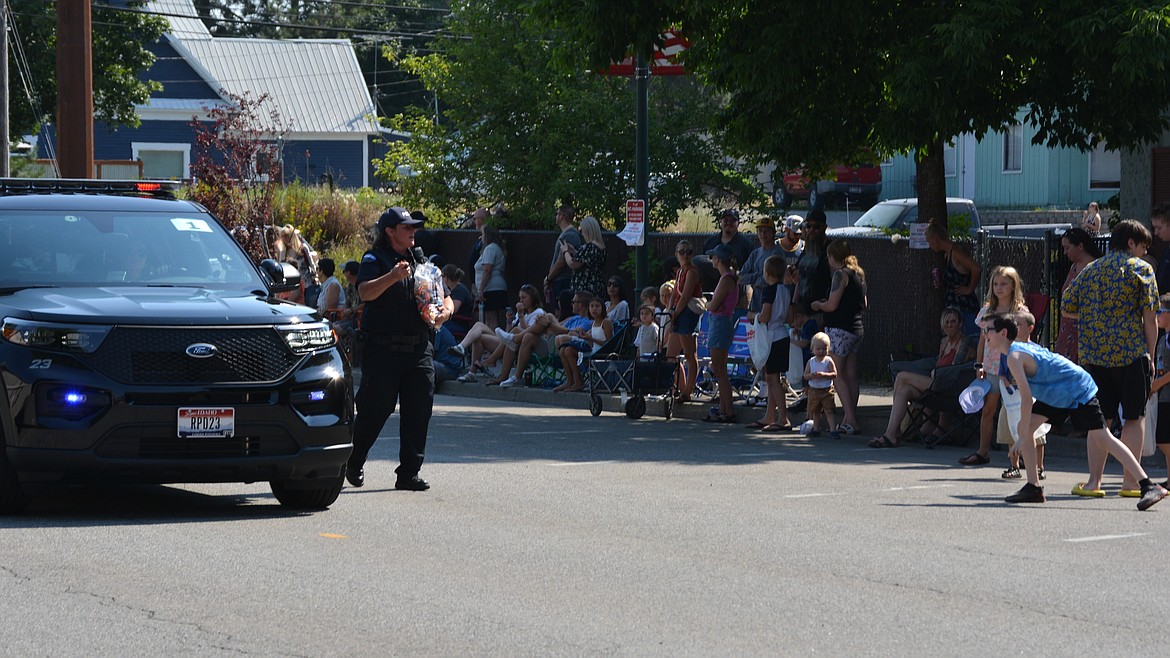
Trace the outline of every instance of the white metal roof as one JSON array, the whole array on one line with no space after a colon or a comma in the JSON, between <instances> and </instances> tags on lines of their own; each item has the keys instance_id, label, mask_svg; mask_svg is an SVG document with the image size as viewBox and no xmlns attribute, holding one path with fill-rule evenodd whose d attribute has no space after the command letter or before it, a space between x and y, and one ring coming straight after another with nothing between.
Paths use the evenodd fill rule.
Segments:
<instances>
[{"instance_id":1,"label":"white metal roof","mask_svg":"<svg viewBox=\"0 0 1170 658\"><path fill-rule=\"evenodd\" d=\"M374 134L378 132L372 101L351 43L346 40L325 39L293 40L212 37L199 19L191 0L152 0L149 9L167 14L172 27L167 36L174 47L212 88L255 98L266 93L279 111L282 122L294 133L327 133Z\"/></svg>"}]
</instances>

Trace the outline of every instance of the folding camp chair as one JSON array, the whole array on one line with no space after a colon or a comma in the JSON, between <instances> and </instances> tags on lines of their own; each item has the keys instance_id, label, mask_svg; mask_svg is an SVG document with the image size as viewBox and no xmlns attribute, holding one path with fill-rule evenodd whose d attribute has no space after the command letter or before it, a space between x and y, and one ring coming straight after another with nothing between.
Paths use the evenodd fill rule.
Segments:
<instances>
[{"instance_id":1,"label":"folding camp chair","mask_svg":"<svg viewBox=\"0 0 1170 658\"><path fill-rule=\"evenodd\" d=\"M956 445L963 446L973 437L978 437L981 414L966 414L958 403L959 394L972 383L976 375L972 362L961 364L936 368L930 386L920 399L911 402L908 417L909 425L903 436L919 435L926 447L931 448L944 441L950 440ZM942 430L942 434L932 436L923 429L928 423ZM952 421L949 428L943 430L942 418L945 414Z\"/></svg>"}]
</instances>

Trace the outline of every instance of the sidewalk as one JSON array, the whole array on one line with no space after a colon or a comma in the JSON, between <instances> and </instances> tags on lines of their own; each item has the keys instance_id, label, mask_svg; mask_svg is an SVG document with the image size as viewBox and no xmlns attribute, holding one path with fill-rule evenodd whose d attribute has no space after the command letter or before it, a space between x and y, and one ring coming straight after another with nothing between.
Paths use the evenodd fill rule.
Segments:
<instances>
[{"instance_id":1,"label":"sidewalk","mask_svg":"<svg viewBox=\"0 0 1170 658\"><path fill-rule=\"evenodd\" d=\"M589 414L589 396L584 393L554 393L550 389L519 387L504 388L477 383L465 383L450 381L440 384L437 392L442 395L498 400L516 403L581 409L583 414ZM857 416L862 426L858 428L858 437L867 438L880 435L888 420L891 408L891 388L862 384ZM1086 456L1085 438L1049 435L1049 450L1064 456ZM707 415L712 403L707 401L673 405L673 417L680 420L699 421ZM721 425L729 431L749 431L741 426L761 418L764 412L762 406L747 406L741 399L736 404L737 425ZM664 418L664 404L659 400L647 399L645 416L635 422L662 422ZM624 414L621 397L614 395L602 395L602 414ZM1007 460L1004 450L991 453L992 463L1006 466ZM964 456L978 447L974 440L964 447L942 446L938 449L950 448L963 451ZM795 426L805 419L804 412L790 415L790 419ZM921 448L916 444L907 444L913 448Z\"/></svg>"}]
</instances>

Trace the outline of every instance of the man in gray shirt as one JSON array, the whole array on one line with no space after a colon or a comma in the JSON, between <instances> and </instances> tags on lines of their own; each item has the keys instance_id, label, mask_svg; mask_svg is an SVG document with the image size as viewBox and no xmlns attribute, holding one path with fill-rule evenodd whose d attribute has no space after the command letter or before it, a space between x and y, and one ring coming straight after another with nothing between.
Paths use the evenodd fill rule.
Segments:
<instances>
[{"instance_id":1,"label":"man in gray shirt","mask_svg":"<svg viewBox=\"0 0 1170 658\"><path fill-rule=\"evenodd\" d=\"M556 224L562 230L555 243L548 274L544 280L545 293L547 297L546 303L555 306L558 302L561 292L570 288L571 274L571 269L567 266L565 256L566 252L575 253L583 244L583 239L581 234L574 224L575 210L570 204L560 206L556 214Z\"/></svg>"}]
</instances>

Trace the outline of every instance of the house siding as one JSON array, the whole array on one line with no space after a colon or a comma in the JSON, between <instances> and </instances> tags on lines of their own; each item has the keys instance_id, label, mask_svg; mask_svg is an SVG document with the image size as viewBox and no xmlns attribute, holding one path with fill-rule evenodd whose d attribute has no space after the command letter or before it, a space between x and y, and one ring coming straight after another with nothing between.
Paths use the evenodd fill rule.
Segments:
<instances>
[{"instance_id":1,"label":"house siding","mask_svg":"<svg viewBox=\"0 0 1170 658\"><path fill-rule=\"evenodd\" d=\"M139 79L156 81L162 84L163 90L152 93L152 98L214 99L220 97L218 91L210 86L182 57L164 37L147 48L156 55L156 60L150 69L139 74Z\"/></svg>"},{"instance_id":2,"label":"house siding","mask_svg":"<svg viewBox=\"0 0 1170 658\"><path fill-rule=\"evenodd\" d=\"M975 145L974 194L969 195L979 206L989 208L1033 208L1037 207L1080 208L1095 200L1103 202L1118 192L1118 188L1089 189L1090 153L1068 148L1051 148L1030 143L1036 131L1024 124L1021 172L1007 172L1003 170L1003 134L991 132ZM914 160L911 155L894 157L883 169L883 198L916 197ZM962 196L963 139L956 139L956 156L959 160L958 175L946 179L947 195Z\"/></svg>"}]
</instances>

